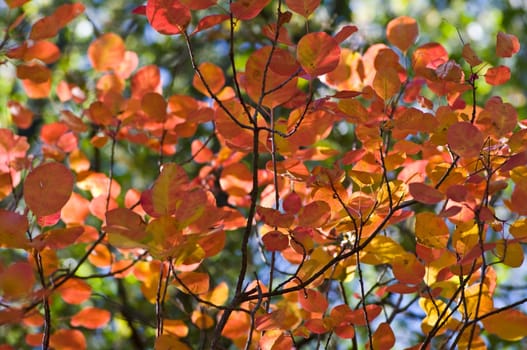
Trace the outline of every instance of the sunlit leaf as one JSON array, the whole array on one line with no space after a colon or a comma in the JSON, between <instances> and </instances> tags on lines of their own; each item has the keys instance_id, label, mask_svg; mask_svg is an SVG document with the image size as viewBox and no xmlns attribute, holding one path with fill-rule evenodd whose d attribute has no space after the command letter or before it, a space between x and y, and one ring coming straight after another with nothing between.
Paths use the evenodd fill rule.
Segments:
<instances>
[{"instance_id":1,"label":"sunlit leaf","mask_svg":"<svg viewBox=\"0 0 527 350\"><path fill-rule=\"evenodd\" d=\"M171 35L181 33L186 27L189 24L191 17L189 8L183 4L178 0L169 1L161 0L148 0L146 7L146 15L149 22L155 30L162 34Z\"/></svg>"},{"instance_id":2,"label":"sunlit leaf","mask_svg":"<svg viewBox=\"0 0 527 350\"><path fill-rule=\"evenodd\" d=\"M293 11L297 13L306 18L308 18L315 10L320 4L321 0L286 0L286 5Z\"/></svg>"},{"instance_id":3,"label":"sunlit leaf","mask_svg":"<svg viewBox=\"0 0 527 350\"><path fill-rule=\"evenodd\" d=\"M114 33L106 33L98 38L90 44L87 54L91 64L96 71L103 71L115 69L120 65L124 58L126 49L124 42L120 36Z\"/></svg>"},{"instance_id":4,"label":"sunlit leaf","mask_svg":"<svg viewBox=\"0 0 527 350\"><path fill-rule=\"evenodd\" d=\"M340 48L337 41L327 33L323 32L313 32L303 36L298 43L297 48L297 57L298 61L302 67L310 76L314 77L328 73L336 68L340 59Z\"/></svg>"},{"instance_id":5,"label":"sunlit leaf","mask_svg":"<svg viewBox=\"0 0 527 350\"><path fill-rule=\"evenodd\" d=\"M209 275L206 273L189 271L178 274L178 278L175 282L177 286L182 292L186 293L190 292L197 295L205 293L209 291Z\"/></svg>"},{"instance_id":6,"label":"sunlit leaf","mask_svg":"<svg viewBox=\"0 0 527 350\"><path fill-rule=\"evenodd\" d=\"M214 325L214 321L211 316L206 313L202 311L200 311L196 310L192 312L191 319L193 324L200 329L206 329L210 328Z\"/></svg>"},{"instance_id":7,"label":"sunlit leaf","mask_svg":"<svg viewBox=\"0 0 527 350\"><path fill-rule=\"evenodd\" d=\"M395 96L399 91L401 87L401 82L398 74L395 69L388 67L386 69L378 70L373 81L373 87L376 93L385 101Z\"/></svg>"},{"instance_id":8,"label":"sunlit leaf","mask_svg":"<svg viewBox=\"0 0 527 350\"><path fill-rule=\"evenodd\" d=\"M392 44L398 48L403 52L406 52L414 43L419 33L418 26L416 20L410 17L404 16L393 19L389 22L386 29L387 37L391 44Z\"/></svg>"},{"instance_id":9,"label":"sunlit leaf","mask_svg":"<svg viewBox=\"0 0 527 350\"><path fill-rule=\"evenodd\" d=\"M449 231L445 221L441 218L430 212L423 212L416 215L415 226L415 232L418 243L431 248L445 248L449 239Z\"/></svg>"},{"instance_id":10,"label":"sunlit leaf","mask_svg":"<svg viewBox=\"0 0 527 350\"><path fill-rule=\"evenodd\" d=\"M225 84L225 78L223 72L221 68L214 64L209 62L201 63L198 68L201 73L201 78L196 73L194 76L192 83L195 88L204 95L208 96L210 95L206 87L207 86L213 94L217 94L221 90ZM202 82L202 77L206 84L206 85Z\"/></svg>"},{"instance_id":11,"label":"sunlit leaf","mask_svg":"<svg viewBox=\"0 0 527 350\"><path fill-rule=\"evenodd\" d=\"M500 65L501 66L493 67L488 69L484 76L487 83L494 86L501 85L507 82L511 77L511 72L510 68L506 66Z\"/></svg>"},{"instance_id":12,"label":"sunlit leaf","mask_svg":"<svg viewBox=\"0 0 527 350\"><path fill-rule=\"evenodd\" d=\"M267 233L262 237L262 241L267 251L281 251L288 247L289 243L289 239L288 236L279 231L271 231Z\"/></svg>"},{"instance_id":13,"label":"sunlit leaf","mask_svg":"<svg viewBox=\"0 0 527 350\"><path fill-rule=\"evenodd\" d=\"M507 309L500 312L497 312L490 316L482 319L482 321L485 331L495 335L502 339L510 341L517 341L522 339L527 336L527 315L518 310L512 309Z\"/></svg>"},{"instance_id":14,"label":"sunlit leaf","mask_svg":"<svg viewBox=\"0 0 527 350\"><path fill-rule=\"evenodd\" d=\"M231 3L230 6L231 11L234 17L243 20L249 20L255 17L269 4L270 0L238 0Z\"/></svg>"},{"instance_id":15,"label":"sunlit leaf","mask_svg":"<svg viewBox=\"0 0 527 350\"><path fill-rule=\"evenodd\" d=\"M158 336L155 341L154 350L169 350L176 349L187 350L191 350L191 348L184 343L179 340L179 338L173 335L169 334L165 334Z\"/></svg>"},{"instance_id":16,"label":"sunlit leaf","mask_svg":"<svg viewBox=\"0 0 527 350\"><path fill-rule=\"evenodd\" d=\"M60 295L65 302L71 304L80 304L89 299L92 293L92 289L89 284L82 280L78 279L69 279L57 290Z\"/></svg>"},{"instance_id":17,"label":"sunlit leaf","mask_svg":"<svg viewBox=\"0 0 527 350\"><path fill-rule=\"evenodd\" d=\"M60 329L51 334L50 341L50 346L57 350L83 350L87 349L86 339L82 332L78 330Z\"/></svg>"},{"instance_id":18,"label":"sunlit leaf","mask_svg":"<svg viewBox=\"0 0 527 350\"><path fill-rule=\"evenodd\" d=\"M94 307L89 307L83 309L73 316L70 321L70 324L75 327L84 327L90 329L96 329L101 328L107 325L111 318L111 313L107 310Z\"/></svg>"}]
</instances>

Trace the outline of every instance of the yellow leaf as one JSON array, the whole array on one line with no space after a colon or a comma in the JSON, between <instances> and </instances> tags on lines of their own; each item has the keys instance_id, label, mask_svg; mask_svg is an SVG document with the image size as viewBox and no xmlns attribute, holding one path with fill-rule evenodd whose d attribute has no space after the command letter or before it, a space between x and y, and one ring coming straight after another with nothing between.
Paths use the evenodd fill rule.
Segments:
<instances>
[{"instance_id":1,"label":"yellow leaf","mask_svg":"<svg viewBox=\"0 0 527 350\"><path fill-rule=\"evenodd\" d=\"M443 219L430 212L424 212L416 215L415 232L418 243L428 247L437 248L445 248L449 239L449 231L447 226Z\"/></svg>"},{"instance_id":2,"label":"yellow leaf","mask_svg":"<svg viewBox=\"0 0 527 350\"><path fill-rule=\"evenodd\" d=\"M498 240L495 250L495 254L502 260L505 265L512 267L520 267L522 264L524 259L524 255L522 247L519 242L511 242L504 240Z\"/></svg>"}]
</instances>

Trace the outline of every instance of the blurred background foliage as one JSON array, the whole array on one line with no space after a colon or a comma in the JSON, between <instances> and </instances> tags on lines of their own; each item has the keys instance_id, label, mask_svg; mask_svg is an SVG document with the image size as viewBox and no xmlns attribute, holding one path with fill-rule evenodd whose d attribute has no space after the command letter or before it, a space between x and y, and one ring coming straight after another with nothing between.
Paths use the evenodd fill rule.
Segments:
<instances>
[{"instance_id":1,"label":"blurred background foliage","mask_svg":"<svg viewBox=\"0 0 527 350\"><path fill-rule=\"evenodd\" d=\"M184 41L177 36L161 36L149 26L144 16L133 14L133 10L144 2L135 0L82 0L87 12L60 32L54 40L62 52L62 58L52 65L55 85L61 78L75 83L89 94L84 105L62 105L56 97L40 100L27 100L21 85L15 80L15 66L5 58L6 49L15 47L27 37L31 24L44 15L48 15L60 4L70 2L61 0L32 0L23 7L26 17L8 39L8 43L0 53L0 127L16 128L10 119L7 102L13 100L26 104L36 115L34 125L27 130L16 130L19 134L28 136L36 149L39 128L42 124L57 120L61 110L68 108L79 115L94 99L94 87L99 73L92 71L86 55L88 46L100 33L115 32L124 38L128 49L139 53L139 66L157 64L162 72L164 95L188 94L203 98L190 84L193 72ZM527 51L525 47L527 12L527 0L427 0L323 0L323 4L309 20L309 31L322 30L335 33L342 25L353 23L359 27L359 32L342 44L363 53L373 43L386 42L385 33L386 24L394 17L405 15L415 18L419 22L420 32L417 45L433 41L441 43L456 61L460 58L463 43L470 43L479 56L491 65L496 64L495 45L497 32L502 31L516 35L523 46L520 53L503 62L512 69L512 79L506 84L491 91L518 108L520 119L524 119L527 111ZM125 319L132 320L145 340L154 336L154 328L150 327L155 319L153 306L141 298L137 281L112 279L102 280L95 279L93 287L99 292L92 302L96 305L125 316L110 329L102 331L90 340L89 348L104 349L127 348L124 338L134 339L133 328L126 324ZM157 174L157 157L144 147L123 144L116 153L115 176L123 188L135 187L142 191ZM218 26L194 36L194 54L199 62L211 61L228 70L228 28ZM250 53L262 44L261 27L274 20L274 6L269 6L261 16L237 29L236 36L237 66L242 68ZM237 277L225 274L224 264L236 264L239 257L238 242L230 237L225 250L232 254L220 254L206 263L209 273L232 283ZM0 26L2 38L5 30L21 12L10 10L0 1ZM182 139L178 145L178 150L171 160L181 162L189 157L190 139ZM307 29L300 16L293 16L291 37L297 38ZM100 171L107 171L109 164L109 149L102 149L98 166ZM81 146L92 159L95 155L88 138L80 140ZM12 344L23 334L10 329L9 335L0 330L0 338L9 337ZM478 90L481 101L485 101L491 89L484 83ZM167 314L178 315L179 305L168 305ZM346 142L334 131L327 142ZM201 127L194 137L205 138L210 130ZM218 5L228 9L228 1L220 0ZM54 307L71 307L57 300ZM509 346L495 339L496 348ZM189 172L198 170L187 164ZM200 339L187 339L198 344ZM60 314L69 314L67 310L60 310ZM370 277L375 280L373 268ZM416 335L406 334L410 338Z\"/></svg>"}]
</instances>

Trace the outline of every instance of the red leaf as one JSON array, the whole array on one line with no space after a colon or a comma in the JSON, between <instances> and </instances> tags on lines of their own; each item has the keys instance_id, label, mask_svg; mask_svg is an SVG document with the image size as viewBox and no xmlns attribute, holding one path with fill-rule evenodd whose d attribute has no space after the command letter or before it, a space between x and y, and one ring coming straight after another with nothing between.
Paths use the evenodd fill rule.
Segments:
<instances>
[{"instance_id":1,"label":"red leaf","mask_svg":"<svg viewBox=\"0 0 527 350\"><path fill-rule=\"evenodd\" d=\"M303 36L298 43L297 48L297 59L304 70L313 77L328 73L334 70L338 66L341 51L337 41L327 33L323 32L313 32Z\"/></svg>"},{"instance_id":2,"label":"red leaf","mask_svg":"<svg viewBox=\"0 0 527 350\"><path fill-rule=\"evenodd\" d=\"M310 319L306 321L305 320L304 326L313 333L318 334L322 334L327 333L330 329L322 319Z\"/></svg>"},{"instance_id":3,"label":"red leaf","mask_svg":"<svg viewBox=\"0 0 527 350\"><path fill-rule=\"evenodd\" d=\"M293 191L288 194L284 197L282 205L283 205L284 211L291 214L295 214L299 212L299 211L302 207L302 200L299 195L295 192Z\"/></svg>"},{"instance_id":4,"label":"red leaf","mask_svg":"<svg viewBox=\"0 0 527 350\"><path fill-rule=\"evenodd\" d=\"M395 343L395 336L393 331L388 323L384 322L379 325L379 326L373 335L373 341L372 348L380 350L391 350Z\"/></svg>"},{"instance_id":5,"label":"red leaf","mask_svg":"<svg viewBox=\"0 0 527 350\"><path fill-rule=\"evenodd\" d=\"M263 235L262 240L267 251L281 251L285 249L289 246L289 240L288 236L279 231L271 231Z\"/></svg>"},{"instance_id":6,"label":"red leaf","mask_svg":"<svg viewBox=\"0 0 527 350\"><path fill-rule=\"evenodd\" d=\"M164 1L166 0L148 0L146 7L146 15L148 20L154 29L160 33L168 35L178 34L187 27L191 18L190 10L178 0Z\"/></svg>"},{"instance_id":7,"label":"red leaf","mask_svg":"<svg viewBox=\"0 0 527 350\"><path fill-rule=\"evenodd\" d=\"M2 292L2 296L8 299L16 299L24 297L32 291L35 280L33 268L28 262L17 262L10 265L2 271L0 273L0 291Z\"/></svg>"},{"instance_id":8,"label":"red leaf","mask_svg":"<svg viewBox=\"0 0 527 350\"><path fill-rule=\"evenodd\" d=\"M28 207L32 210L35 215L40 216L44 216L56 213L63 207L68 200L73 190L74 179L70 170L60 163L52 162L41 165L29 173L24 183L24 198Z\"/></svg>"},{"instance_id":9,"label":"red leaf","mask_svg":"<svg viewBox=\"0 0 527 350\"><path fill-rule=\"evenodd\" d=\"M484 143L484 136L478 128L469 122L459 122L450 126L447 132L447 140L451 148L454 152L462 157L466 157L469 158L478 156L480 153Z\"/></svg>"},{"instance_id":10,"label":"red leaf","mask_svg":"<svg viewBox=\"0 0 527 350\"><path fill-rule=\"evenodd\" d=\"M101 328L107 325L111 318L110 312L106 310L94 307L88 307L83 309L72 317L70 324L74 327L84 327L90 329L96 329Z\"/></svg>"},{"instance_id":11,"label":"red leaf","mask_svg":"<svg viewBox=\"0 0 527 350\"><path fill-rule=\"evenodd\" d=\"M10 9L12 9L20 7L29 1L31 0L6 0L6 3Z\"/></svg>"},{"instance_id":12,"label":"red leaf","mask_svg":"<svg viewBox=\"0 0 527 350\"><path fill-rule=\"evenodd\" d=\"M501 65L501 66L490 68L487 71L485 75L485 81L489 84L494 86L501 85L505 83L509 80L510 80L511 75L511 71L509 67Z\"/></svg>"},{"instance_id":13,"label":"red leaf","mask_svg":"<svg viewBox=\"0 0 527 350\"><path fill-rule=\"evenodd\" d=\"M146 6L144 5L140 5L133 9L132 12L134 14L142 15L146 16Z\"/></svg>"},{"instance_id":14,"label":"red leaf","mask_svg":"<svg viewBox=\"0 0 527 350\"><path fill-rule=\"evenodd\" d=\"M353 25L347 25L343 27L342 27L338 33L334 35L335 40L339 43L341 43L349 37L349 36L358 31L358 30L357 26Z\"/></svg>"},{"instance_id":15,"label":"red leaf","mask_svg":"<svg viewBox=\"0 0 527 350\"><path fill-rule=\"evenodd\" d=\"M201 10L209 8L217 4L217 0L180 0L181 3L189 8L189 9L194 10Z\"/></svg>"},{"instance_id":16,"label":"red leaf","mask_svg":"<svg viewBox=\"0 0 527 350\"><path fill-rule=\"evenodd\" d=\"M33 121L33 112L29 109L26 108L19 103L15 101L8 101L7 106L11 115L12 120L19 128L23 129L27 129L32 125Z\"/></svg>"},{"instance_id":17,"label":"red leaf","mask_svg":"<svg viewBox=\"0 0 527 350\"><path fill-rule=\"evenodd\" d=\"M286 5L293 11L297 13L306 18L307 18L317 9L320 4L321 0L286 0Z\"/></svg>"},{"instance_id":18,"label":"red leaf","mask_svg":"<svg viewBox=\"0 0 527 350\"><path fill-rule=\"evenodd\" d=\"M510 57L515 54L520 50L520 44L517 37L511 34L507 34L502 32L497 33L496 54L500 57Z\"/></svg>"},{"instance_id":19,"label":"red leaf","mask_svg":"<svg viewBox=\"0 0 527 350\"><path fill-rule=\"evenodd\" d=\"M482 63L482 61L473 50L470 45L470 43L466 43L468 44L465 44L462 51L462 55L463 57L471 67L474 67Z\"/></svg>"},{"instance_id":20,"label":"red leaf","mask_svg":"<svg viewBox=\"0 0 527 350\"><path fill-rule=\"evenodd\" d=\"M254 18L269 4L270 0L238 0L231 3L230 8L232 13L235 18L242 20L249 20Z\"/></svg>"},{"instance_id":21,"label":"red leaf","mask_svg":"<svg viewBox=\"0 0 527 350\"><path fill-rule=\"evenodd\" d=\"M409 184L409 190L411 195L419 202L426 204L435 204L443 200L445 196L441 192L434 188L423 183L414 182Z\"/></svg>"},{"instance_id":22,"label":"red leaf","mask_svg":"<svg viewBox=\"0 0 527 350\"><path fill-rule=\"evenodd\" d=\"M218 14L214 15L211 15L201 18L197 25L192 34L194 34L206 29L210 28L216 25L221 23L226 20L230 19L229 15L225 14Z\"/></svg>"},{"instance_id":23,"label":"red leaf","mask_svg":"<svg viewBox=\"0 0 527 350\"><path fill-rule=\"evenodd\" d=\"M328 204L324 201L315 201L305 206L299 211L298 216L299 225L307 227L316 228L321 226L325 224L329 219L331 215L331 210Z\"/></svg>"}]
</instances>

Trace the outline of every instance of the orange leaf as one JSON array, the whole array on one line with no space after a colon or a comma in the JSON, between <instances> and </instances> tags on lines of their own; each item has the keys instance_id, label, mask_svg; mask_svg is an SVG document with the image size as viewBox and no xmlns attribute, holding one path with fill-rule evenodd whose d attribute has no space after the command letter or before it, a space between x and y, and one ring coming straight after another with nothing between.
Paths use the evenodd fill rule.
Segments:
<instances>
[{"instance_id":1,"label":"orange leaf","mask_svg":"<svg viewBox=\"0 0 527 350\"><path fill-rule=\"evenodd\" d=\"M505 83L509 80L511 76L511 72L510 68L506 66L500 65L501 66L490 68L488 69L485 75L485 81L489 84L494 86L501 85Z\"/></svg>"},{"instance_id":2,"label":"orange leaf","mask_svg":"<svg viewBox=\"0 0 527 350\"><path fill-rule=\"evenodd\" d=\"M415 232L418 243L431 248L445 248L449 239L449 231L447 226L443 219L430 212L423 212L416 215L415 228Z\"/></svg>"},{"instance_id":3,"label":"orange leaf","mask_svg":"<svg viewBox=\"0 0 527 350\"><path fill-rule=\"evenodd\" d=\"M263 235L262 240L267 251L281 251L285 249L289 246L289 240L288 236L279 231L271 231Z\"/></svg>"},{"instance_id":4,"label":"orange leaf","mask_svg":"<svg viewBox=\"0 0 527 350\"><path fill-rule=\"evenodd\" d=\"M323 313L327 310L328 306L328 302L326 298L323 294L316 290L312 289L307 289L303 290L298 290L298 300L301 305L305 310L316 313Z\"/></svg>"},{"instance_id":5,"label":"orange leaf","mask_svg":"<svg viewBox=\"0 0 527 350\"><path fill-rule=\"evenodd\" d=\"M50 345L53 349L58 350L85 350L87 347L85 338L82 332L78 330L70 330L62 329L53 333L50 338Z\"/></svg>"},{"instance_id":6,"label":"orange leaf","mask_svg":"<svg viewBox=\"0 0 527 350\"><path fill-rule=\"evenodd\" d=\"M316 9L320 4L321 0L286 0L286 5L293 11L297 13L306 18L308 18Z\"/></svg>"},{"instance_id":7,"label":"orange leaf","mask_svg":"<svg viewBox=\"0 0 527 350\"><path fill-rule=\"evenodd\" d=\"M494 314L481 320L485 330L489 333L497 335L499 338L511 341L518 341L527 336L527 315L518 310L509 309Z\"/></svg>"},{"instance_id":8,"label":"orange leaf","mask_svg":"<svg viewBox=\"0 0 527 350\"><path fill-rule=\"evenodd\" d=\"M349 37L349 36L358 31L358 30L357 26L353 25L347 25L343 27L342 27L338 33L336 33L334 37L337 42L341 43Z\"/></svg>"},{"instance_id":9,"label":"orange leaf","mask_svg":"<svg viewBox=\"0 0 527 350\"><path fill-rule=\"evenodd\" d=\"M96 329L101 328L107 325L111 318L111 313L107 310L94 307L88 307L83 309L71 318L70 323L73 327L84 327L90 329Z\"/></svg>"},{"instance_id":10,"label":"orange leaf","mask_svg":"<svg viewBox=\"0 0 527 350\"><path fill-rule=\"evenodd\" d=\"M230 4L230 9L234 17L241 20L249 20L254 18L269 4L270 0L238 0Z\"/></svg>"},{"instance_id":11,"label":"orange leaf","mask_svg":"<svg viewBox=\"0 0 527 350\"><path fill-rule=\"evenodd\" d=\"M20 261L10 265L0 273L0 294L7 299L16 299L21 298L31 293L35 279L33 269L29 263Z\"/></svg>"},{"instance_id":12,"label":"orange leaf","mask_svg":"<svg viewBox=\"0 0 527 350\"><path fill-rule=\"evenodd\" d=\"M29 225L27 217L14 212L5 210L0 208L0 247L5 248L26 248L29 242L26 236L26 232L28 229Z\"/></svg>"},{"instance_id":13,"label":"orange leaf","mask_svg":"<svg viewBox=\"0 0 527 350\"><path fill-rule=\"evenodd\" d=\"M51 89L51 79L39 83L29 79L23 79L22 84L24 90L29 98L37 99L41 99L46 98L49 96Z\"/></svg>"},{"instance_id":14,"label":"orange leaf","mask_svg":"<svg viewBox=\"0 0 527 350\"><path fill-rule=\"evenodd\" d=\"M432 187L423 183L414 182L409 184L409 190L411 195L419 202L426 204L436 204L444 199L444 194Z\"/></svg>"},{"instance_id":15,"label":"orange leaf","mask_svg":"<svg viewBox=\"0 0 527 350\"><path fill-rule=\"evenodd\" d=\"M12 9L20 7L29 1L31 0L6 0L6 3L10 9Z\"/></svg>"},{"instance_id":16,"label":"orange leaf","mask_svg":"<svg viewBox=\"0 0 527 350\"><path fill-rule=\"evenodd\" d=\"M191 317L192 323L200 329L206 329L210 328L214 325L214 321L211 316L210 316L204 312L196 310L195 309L192 313Z\"/></svg>"},{"instance_id":17,"label":"orange leaf","mask_svg":"<svg viewBox=\"0 0 527 350\"><path fill-rule=\"evenodd\" d=\"M387 38L389 42L398 48L403 52L406 52L414 43L419 33L418 26L416 20L410 17L405 16L401 16L390 21L387 26Z\"/></svg>"},{"instance_id":18,"label":"orange leaf","mask_svg":"<svg viewBox=\"0 0 527 350\"><path fill-rule=\"evenodd\" d=\"M57 289L58 292L66 303L73 304L80 304L89 299L92 293L92 288L85 281L77 279L70 279Z\"/></svg>"},{"instance_id":19,"label":"orange leaf","mask_svg":"<svg viewBox=\"0 0 527 350\"><path fill-rule=\"evenodd\" d=\"M337 41L327 33L323 32L313 32L303 36L298 43L297 48L297 59L302 67L310 76L314 77L328 73L334 70L338 66L341 51Z\"/></svg>"},{"instance_id":20,"label":"orange leaf","mask_svg":"<svg viewBox=\"0 0 527 350\"><path fill-rule=\"evenodd\" d=\"M26 108L19 103L15 101L8 101L7 106L10 114L13 121L17 126L18 128L25 129L29 128L33 122L33 113L30 109Z\"/></svg>"},{"instance_id":21,"label":"orange leaf","mask_svg":"<svg viewBox=\"0 0 527 350\"><path fill-rule=\"evenodd\" d=\"M449 127L447 133L447 140L451 149L460 156L469 158L473 157L477 157L480 153L484 143L484 136L478 128L469 122L457 122Z\"/></svg>"},{"instance_id":22,"label":"orange leaf","mask_svg":"<svg viewBox=\"0 0 527 350\"><path fill-rule=\"evenodd\" d=\"M324 201L315 201L305 206L299 211L298 216L299 225L307 227L316 228L320 227L326 223L329 219L331 215L331 209L328 204Z\"/></svg>"},{"instance_id":23,"label":"orange leaf","mask_svg":"<svg viewBox=\"0 0 527 350\"><path fill-rule=\"evenodd\" d=\"M472 67L474 67L482 63L482 61L473 50L470 45L470 43L466 43L463 47L462 54L462 56L465 60Z\"/></svg>"},{"instance_id":24,"label":"orange leaf","mask_svg":"<svg viewBox=\"0 0 527 350\"><path fill-rule=\"evenodd\" d=\"M132 78L131 86L132 90L132 97L137 99L141 99L145 93L150 92L156 92L161 93L161 78L160 71L158 67L154 65L150 65L140 68Z\"/></svg>"},{"instance_id":25,"label":"orange leaf","mask_svg":"<svg viewBox=\"0 0 527 350\"><path fill-rule=\"evenodd\" d=\"M275 209L262 207L257 205L257 212L261 220L266 224L270 226L275 227L289 228L292 224L294 219L293 215L285 213L281 213L281 212Z\"/></svg>"},{"instance_id":26,"label":"orange leaf","mask_svg":"<svg viewBox=\"0 0 527 350\"><path fill-rule=\"evenodd\" d=\"M179 281L173 281L176 285L182 292L186 293L190 292L197 295L205 293L209 291L209 287L210 279L208 274L199 272L187 271L189 272L182 272L177 275L182 284L182 286Z\"/></svg>"},{"instance_id":27,"label":"orange leaf","mask_svg":"<svg viewBox=\"0 0 527 350\"><path fill-rule=\"evenodd\" d=\"M8 51L6 55L11 58L17 58L27 62L37 59L43 62L43 63L50 64L58 60L60 56L60 51L58 47L54 44L48 41L44 40L40 40L30 45L26 40L21 46L12 49Z\"/></svg>"},{"instance_id":28,"label":"orange leaf","mask_svg":"<svg viewBox=\"0 0 527 350\"><path fill-rule=\"evenodd\" d=\"M214 64L209 62L205 62L200 64L198 68L201 73L201 76L213 94L217 94L222 89L225 84L225 79L223 71L221 68ZM193 78L192 84L197 90L206 96L209 96L209 92L196 72Z\"/></svg>"},{"instance_id":29,"label":"orange leaf","mask_svg":"<svg viewBox=\"0 0 527 350\"><path fill-rule=\"evenodd\" d=\"M165 319L163 323L164 327L163 329L164 333L166 333L177 336L178 337L186 337L188 334L189 330L187 325L183 320Z\"/></svg>"},{"instance_id":30,"label":"orange leaf","mask_svg":"<svg viewBox=\"0 0 527 350\"><path fill-rule=\"evenodd\" d=\"M386 101L395 96L400 90L401 86L401 82L399 76L397 72L393 67L387 67L381 70L378 70L373 81L373 85L372 86L376 93L385 101Z\"/></svg>"},{"instance_id":31,"label":"orange leaf","mask_svg":"<svg viewBox=\"0 0 527 350\"><path fill-rule=\"evenodd\" d=\"M503 33L502 31L497 34L496 53L500 57L510 57L515 54L520 50L520 44L517 37L515 35Z\"/></svg>"},{"instance_id":32,"label":"orange leaf","mask_svg":"<svg viewBox=\"0 0 527 350\"><path fill-rule=\"evenodd\" d=\"M190 9L178 0L167 1L161 0L148 0L146 7L146 15L148 20L154 29L160 33L168 35L177 34L184 30L189 23L191 18Z\"/></svg>"},{"instance_id":33,"label":"orange leaf","mask_svg":"<svg viewBox=\"0 0 527 350\"><path fill-rule=\"evenodd\" d=\"M161 334L163 335L157 337L155 341L154 350L172 350L176 349L181 350L190 350L192 349L179 340L176 336L169 334Z\"/></svg>"},{"instance_id":34,"label":"orange leaf","mask_svg":"<svg viewBox=\"0 0 527 350\"><path fill-rule=\"evenodd\" d=\"M395 343L395 336L389 324L385 322L382 322L372 336L373 340L372 348L380 350L391 350Z\"/></svg>"},{"instance_id":35,"label":"orange leaf","mask_svg":"<svg viewBox=\"0 0 527 350\"><path fill-rule=\"evenodd\" d=\"M162 95L158 93L154 92L149 92L142 96L141 107L147 116L153 120L157 122L161 122L165 121L167 112L167 103Z\"/></svg>"},{"instance_id":36,"label":"orange leaf","mask_svg":"<svg viewBox=\"0 0 527 350\"><path fill-rule=\"evenodd\" d=\"M229 293L229 288L226 282L222 282L216 286L213 290L204 296L203 295L203 299L208 301L216 305L222 305L227 301Z\"/></svg>"},{"instance_id":37,"label":"orange leaf","mask_svg":"<svg viewBox=\"0 0 527 350\"><path fill-rule=\"evenodd\" d=\"M70 170L62 164L54 162L50 162L42 165L36 168L28 174L24 183L24 198L28 207L32 210L35 215L42 216L53 214L61 210L68 200L72 192L74 179Z\"/></svg>"},{"instance_id":38,"label":"orange leaf","mask_svg":"<svg viewBox=\"0 0 527 350\"><path fill-rule=\"evenodd\" d=\"M126 50L124 42L119 35L112 33L106 33L98 38L90 44L87 54L88 54L88 58L93 67L97 71L103 71L117 69L124 59Z\"/></svg>"}]
</instances>

